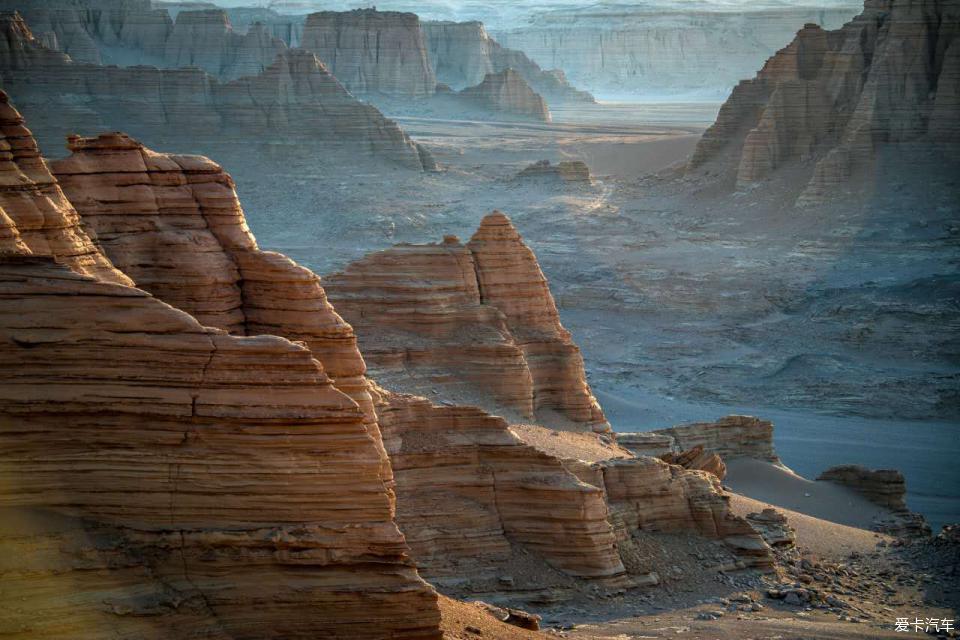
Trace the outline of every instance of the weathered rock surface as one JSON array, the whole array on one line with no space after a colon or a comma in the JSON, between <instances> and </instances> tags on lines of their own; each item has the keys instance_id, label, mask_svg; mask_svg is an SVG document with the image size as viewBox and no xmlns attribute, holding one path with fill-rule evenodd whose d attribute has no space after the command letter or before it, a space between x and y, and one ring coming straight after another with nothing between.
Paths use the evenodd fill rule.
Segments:
<instances>
[{"instance_id":1,"label":"weathered rock surface","mask_svg":"<svg viewBox=\"0 0 960 640\"><path fill-rule=\"evenodd\" d=\"M505 48L490 37L481 22L426 21L421 23L425 36L431 65L438 81L458 90L480 84L489 73L498 73L511 68L518 72L532 88L549 102L595 102L589 93L575 89L568 81L561 70L544 71L521 51Z\"/></svg>"},{"instance_id":2,"label":"weathered rock surface","mask_svg":"<svg viewBox=\"0 0 960 640\"><path fill-rule=\"evenodd\" d=\"M460 91L458 95L474 102L485 109L530 119L547 122L551 122L551 115L543 98L532 90L520 74L511 68L498 73L488 73L480 84Z\"/></svg>"},{"instance_id":3,"label":"weathered rock surface","mask_svg":"<svg viewBox=\"0 0 960 640\"><path fill-rule=\"evenodd\" d=\"M772 508L764 508L760 513L748 513L746 518L753 528L758 531L766 542L773 547L791 548L795 546L796 540L795 531L789 524L785 515Z\"/></svg>"},{"instance_id":4,"label":"weathered rock surface","mask_svg":"<svg viewBox=\"0 0 960 640\"><path fill-rule=\"evenodd\" d=\"M283 40L275 37L262 25L252 25L241 34L234 31L225 10L214 8L178 11L174 22L165 8L153 9L148 1L127 0L110 2L103 0L19 0L13 1L0 2L0 7L20 11L38 39L51 49L67 53L74 61L125 66L150 65L166 68L196 66L222 80L230 80L246 75L257 75L274 61L278 53L287 48Z\"/></svg>"},{"instance_id":5,"label":"weathered rock surface","mask_svg":"<svg viewBox=\"0 0 960 640\"><path fill-rule=\"evenodd\" d=\"M602 488L583 482L566 470L559 460L522 443L510 430L505 420L469 406L438 406L422 398L383 391L378 406L381 428L396 478L397 519L408 540L418 567L431 579L488 580L509 571L517 543L565 574L601 581L611 586L622 586L629 581L617 552ZM543 587L535 582L520 588Z\"/></svg>"},{"instance_id":6,"label":"weathered rock surface","mask_svg":"<svg viewBox=\"0 0 960 640\"><path fill-rule=\"evenodd\" d=\"M712 452L705 451L702 445L697 445L691 449L679 452L672 452L661 455L660 459L667 463L681 466L687 469L705 471L711 473L719 479L723 480L726 474L726 466L720 456Z\"/></svg>"},{"instance_id":7,"label":"weathered rock surface","mask_svg":"<svg viewBox=\"0 0 960 640\"><path fill-rule=\"evenodd\" d=\"M706 132L691 161L691 169L707 166L735 175L736 184L742 187L761 182L786 165L800 165L809 181L797 203L816 205L859 172L869 171L879 146L923 140L933 143L956 143L960 115L956 66L960 2L867 0L863 13L837 31L829 32L812 23L803 28L792 43L771 58L753 80L741 81L721 110L716 123Z\"/></svg>"},{"instance_id":8,"label":"weathered rock surface","mask_svg":"<svg viewBox=\"0 0 960 640\"><path fill-rule=\"evenodd\" d=\"M900 471L892 469L872 470L859 465L839 465L828 469L819 475L817 481L827 481L850 487L874 503L898 513L903 513L908 511L905 500L906 490L906 480Z\"/></svg>"},{"instance_id":9,"label":"weathered rock surface","mask_svg":"<svg viewBox=\"0 0 960 640\"><path fill-rule=\"evenodd\" d=\"M307 17L300 46L315 53L350 91L362 94L381 94L389 96L417 98L431 96L435 92L436 80L428 58L424 38L418 17L413 13L379 12L374 9L361 9L347 12L326 11L311 14Z\"/></svg>"},{"instance_id":10,"label":"weathered rock surface","mask_svg":"<svg viewBox=\"0 0 960 640\"><path fill-rule=\"evenodd\" d=\"M527 166L517 174L517 178L548 178L557 179L567 182L590 183L591 179L589 167L582 161L562 161L554 165L548 160L541 160Z\"/></svg>"},{"instance_id":11,"label":"weathered rock surface","mask_svg":"<svg viewBox=\"0 0 960 640\"><path fill-rule=\"evenodd\" d=\"M222 83L199 69L158 69L150 67L117 68L72 62L65 54L47 49L34 38L26 23L17 13L0 15L0 78L8 91L42 136L43 143L56 144L72 132L122 128L141 140L167 143L171 139L201 139L249 145L251 136L307 140L389 158L411 168L421 169L433 163L428 152L414 144L393 121L387 119L373 106L359 102L345 90L312 53L301 50L285 50L260 74Z\"/></svg>"},{"instance_id":12,"label":"weathered rock surface","mask_svg":"<svg viewBox=\"0 0 960 640\"><path fill-rule=\"evenodd\" d=\"M336 389L316 355L305 346L276 336L234 337L208 326L126 283L105 257L80 259L76 248L90 246L15 110L3 103L6 176L31 175L49 181L12 180L0 186L0 342L4 343L0 397L0 467L5 489L0 504L0 547L6 560L0 567L4 587L22 595L0 623L0 632L13 637L216 637L440 638L436 593L419 578L393 517L392 494L383 478L384 460L358 404ZM48 197L44 215L58 241L47 241L30 205ZM222 188L192 186L208 197L205 204L223 203ZM151 176L167 188L179 176L168 164L168 175ZM185 190L166 189L172 207ZM16 223L21 219L28 230L21 236ZM94 185L100 195L111 187Z\"/></svg>"},{"instance_id":13,"label":"weathered rock surface","mask_svg":"<svg viewBox=\"0 0 960 640\"><path fill-rule=\"evenodd\" d=\"M100 252L80 225L79 216L51 174L45 161L41 156L34 138L19 113L10 103L7 94L0 90L0 204L9 220L8 227L15 230L14 234L25 253L54 257L78 273L116 284L131 284L131 280L114 267L109 260Z\"/></svg>"},{"instance_id":14,"label":"weathered rock surface","mask_svg":"<svg viewBox=\"0 0 960 640\"><path fill-rule=\"evenodd\" d=\"M476 403L494 412L563 428L605 430L609 427L585 380L582 357L567 331L560 324L556 307L535 257L525 245L507 217L497 212L486 217L466 247L453 237L434 245L403 245L371 255L346 267L345 271L326 278L326 290L337 309L356 329L361 347L377 377L395 387L429 396L442 387L445 398Z\"/></svg>"},{"instance_id":15,"label":"weathered rock surface","mask_svg":"<svg viewBox=\"0 0 960 640\"><path fill-rule=\"evenodd\" d=\"M773 447L773 423L755 417L730 415L711 423L691 423L647 432L617 433L617 443L641 455L653 455L678 454L699 447L706 452L718 454L721 458L750 457L778 464L780 460Z\"/></svg>"}]
</instances>

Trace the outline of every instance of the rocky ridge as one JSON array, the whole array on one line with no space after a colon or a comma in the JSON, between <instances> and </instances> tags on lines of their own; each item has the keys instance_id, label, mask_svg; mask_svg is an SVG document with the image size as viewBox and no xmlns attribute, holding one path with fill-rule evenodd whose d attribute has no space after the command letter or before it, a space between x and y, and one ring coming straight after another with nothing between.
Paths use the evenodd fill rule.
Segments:
<instances>
[{"instance_id":1,"label":"rocky ridge","mask_svg":"<svg viewBox=\"0 0 960 640\"><path fill-rule=\"evenodd\" d=\"M5 492L0 543L6 556L22 560L1 566L4 585L24 595L0 624L10 637L102 637L104 632L147 638L181 636L246 637L440 638L437 593L419 577L393 517L393 495L384 479L384 456L372 438L359 405L334 387L316 353L278 336L235 337L215 329L129 285L104 256L92 257L90 237L76 225L77 215L50 177L45 184L20 180L0 187L0 338L5 345L0 400L0 433ZM43 176L45 168L31 135L3 96L5 174ZM50 243L35 225L36 200L48 197L45 229L60 231ZM17 222L29 230L21 239Z\"/></svg>"},{"instance_id":2,"label":"rocky ridge","mask_svg":"<svg viewBox=\"0 0 960 640\"><path fill-rule=\"evenodd\" d=\"M802 205L819 204L860 175L868 175L883 146L923 141L934 146L960 143L960 84L956 70L960 59L960 2L902 2L895 0L868 0L861 14L837 31L826 31L815 24L805 25L791 44L770 58L754 79L740 82L724 105L714 125L704 135L690 163L691 170L721 171L742 188L767 180L783 167L800 166L807 184L796 201Z\"/></svg>"},{"instance_id":3,"label":"rocky ridge","mask_svg":"<svg viewBox=\"0 0 960 640\"><path fill-rule=\"evenodd\" d=\"M48 49L36 40L22 17L15 13L0 15L0 79L46 142L54 144L78 130L123 128L143 140L200 139L222 143L249 144L250 137L307 139L337 148L346 148L384 157L414 169L435 168L429 152L415 144L394 122L383 117L377 109L353 98L312 53L297 49L283 51L262 73L222 83L200 69L159 69L151 67L115 67L73 62L64 54Z\"/></svg>"},{"instance_id":4,"label":"rocky ridge","mask_svg":"<svg viewBox=\"0 0 960 640\"><path fill-rule=\"evenodd\" d=\"M460 91L457 95L489 110L545 122L551 122L551 115L544 99L532 89L518 72L510 67L498 73L488 73L480 84Z\"/></svg>"},{"instance_id":5,"label":"rocky ridge","mask_svg":"<svg viewBox=\"0 0 960 640\"><path fill-rule=\"evenodd\" d=\"M472 402L522 421L536 418L541 423L561 428L610 429L585 379L582 357L567 331L560 325L558 312L536 259L505 215L495 212L485 217L475 235L465 246L452 237L437 245L403 245L373 254L326 278L326 289L335 306L356 329L364 353L379 378L416 393L429 394L442 387L444 397Z\"/></svg>"},{"instance_id":6,"label":"rocky ridge","mask_svg":"<svg viewBox=\"0 0 960 640\"><path fill-rule=\"evenodd\" d=\"M711 423L693 423L645 432L619 432L616 439L620 445L640 455L650 455L654 456L675 455L698 448L707 452L717 453L722 458L750 457L778 464L780 460L775 451L773 443L773 426L772 422L749 416L730 415Z\"/></svg>"}]
</instances>

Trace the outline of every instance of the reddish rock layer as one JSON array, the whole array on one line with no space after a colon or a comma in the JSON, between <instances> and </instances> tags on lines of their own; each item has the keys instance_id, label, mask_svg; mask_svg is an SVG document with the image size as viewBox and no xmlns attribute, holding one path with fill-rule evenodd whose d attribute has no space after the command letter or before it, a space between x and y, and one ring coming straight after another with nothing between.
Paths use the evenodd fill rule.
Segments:
<instances>
[{"instance_id":1,"label":"reddish rock layer","mask_svg":"<svg viewBox=\"0 0 960 640\"><path fill-rule=\"evenodd\" d=\"M353 330L331 307L316 275L278 253L261 251L247 226L231 177L205 157L155 153L123 134L108 134L93 138L70 138L71 157L53 163L54 172L68 197L78 208L84 228L98 236L101 249L140 287L168 303L195 316L203 325L220 328L236 335L274 334L305 343L322 363L339 390L349 395L363 409L373 439L380 443L375 414L364 376L365 368ZM384 457L384 479L389 481L390 467Z\"/></svg>"},{"instance_id":2,"label":"reddish rock layer","mask_svg":"<svg viewBox=\"0 0 960 640\"><path fill-rule=\"evenodd\" d=\"M574 576L600 580L612 586L628 584L614 541L602 489L580 481L566 470L559 460L522 443L509 429L505 421L471 406L436 406L423 398L383 392L378 407L384 440L396 474L397 520L406 535L418 566L429 579L483 580L510 572L514 544L522 545L555 568ZM531 583L523 588L536 588L544 585Z\"/></svg>"},{"instance_id":3,"label":"reddish rock layer","mask_svg":"<svg viewBox=\"0 0 960 640\"><path fill-rule=\"evenodd\" d=\"M722 171L735 171L737 184L743 186L763 180L784 165L799 163L813 175L799 203L816 204L860 169L869 167L878 145L923 140L935 143L960 143L960 74L956 71L960 57L960 4L957 0L909 2L898 0L867 0L863 13L839 30L827 32L815 25L805 25L793 42L770 59L754 79L741 82L724 105L716 122L704 135L690 163L693 169L713 162Z\"/></svg>"},{"instance_id":4,"label":"reddish rock layer","mask_svg":"<svg viewBox=\"0 0 960 640\"><path fill-rule=\"evenodd\" d=\"M362 348L379 378L422 395L442 390L443 395L457 401L477 402L489 410L523 421L535 417L539 422L560 428L607 430L608 425L585 380L582 359L568 332L561 326L555 304L533 253L527 248L506 216L496 213L486 217L467 247L452 239L436 245L403 245L365 257L326 279L327 291L340 312L356 328Z\"/></svg>"},{"instance_id":5,"label":"reddish rock layer","mask_svg":"<svg viewBox=\"0 0 960 640\"><path fill-rule=\"evenodd\" d=\"M647 432L617 434L619 444L641 455L662 455L669 452L675 454L700 447L707 452L715 453L724 458L751 457L779 464L780 462L773 445L773 423L750 416L730 415L711 423L693 423Z\"/></svg>"},{"instance_id":6,"label":"reddish rock layer","mask_svg":"<svg viewBox=\"0 0 960 640\"><path fill-rule=\"evenodd\" d=\"M35 141L19 113L10 103L7 94L0 90L0 204L17 230L17 236L31 254L54 257L77 272L118 284L131 284L130 279L117 270L96 248L88 235L81 229L77 212L64 195L40 154Z\"/></svg>"},{"instance_id":7,"label":"reddish rock layer","mask_svg":"<svg viewBox=\"0 0 960 640\"><path fill-rule=\"evenodd\" d=\"M360 9L346 12L325 11L309 14L303 30L301 46L315 53L351 92L381 94L389 96L420 98L433 95L436 85L436 79L428 59L425 44L418 17L414 13L379 12L374 9Z\"/></svg>"},{"instance_id":8,"label":"reddish rock layer","mask_svg":"<svg viewBox=\"0 0 960 640\"><path fill-rule=\"evenodd\" d=\"M551 115L543 98L531 88L520 74L511 68L509 68L497 73L488 73L480 84L460 91L458 95L470 100L487 109L508 114L546 122L551 122Z\"/></svg>"},{"instance_id":9,"label":"reddish rock layer","mask_svg":"<svg viewBox=\"0 0 960 640\"><path fill-rule=\"evenodd\" d=\"M141 290L124 285L107 260L77 260L76 245L85 246L82 230L74 228L69 241L48 242L37 252L66 250L66 256L34 257L27 245L45 236L36 230L21 234L15 222L30 221L35 182L0 184L0 345L0 481L5 489L0 497L0 581L19 596L0 623L0 634L20 638L182 637L247 638L440 638L436 593L418 577L393 518L392 495L383 478L383 457L356 402L336 389L308 347L275 336L235 337L205 326ZM6 146L19 149L3 162L46 173L17 112L4 102ZM73 210L60 206L44 211L60 228ZM66 202L47 173L54 204Z\"/></svg>"}]
</instances>

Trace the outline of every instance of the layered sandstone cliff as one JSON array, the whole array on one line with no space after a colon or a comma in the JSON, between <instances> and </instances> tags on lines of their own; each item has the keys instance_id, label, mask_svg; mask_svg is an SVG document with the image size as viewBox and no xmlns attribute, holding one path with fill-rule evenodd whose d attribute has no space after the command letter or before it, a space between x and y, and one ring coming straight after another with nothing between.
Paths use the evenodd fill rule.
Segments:
<instances>
[{"instance_id":1,"label":"layered sandstone cliff","mask_svg":"<svg viewBox=\"0 0 960 640\"><path fill-rule=\"evenodd\" d=\"M428 152L412 142L394 122L385 118L375 107L357 101L310 52L295 49L282 51L262 73L222 83L200 69L159 69L151 67L117 68L72 62L66 55L48 49L37 41L19 14L0 15L0 77L5 87L38 130L45 144L58 145L65 136L73 132L121 128L146 141L198 140L249 145L251 136L287 140L322 142L326 148L344 148L388 158L414 169L434 167Z\"/></svg>"},{"instance_id":2,"label":"layered sandstone cliff","mask_svg":"<svg viewBox=\"0 0 960 640\"><path fill-rule=\"evenodd\" d=\"M300 46L315 53L350 91L363 94L378 94L397 97L421 98L434 94L436 79L428 59L425 42L418 18L414 13L379 12L374 9L361 9L347 12L317 12L307 16Z\"/></svg>"},{"instance_id":3,"label":"layered sandstone cliff","mask_svg":"<svg viewBox=\"0 0 960 640\"><path fill-rule=\"evenodd\" d=\"M488 73L480 84L460 91L458 95L486 109L496 112L546 122L551 122L551 115L544 99L531 88L520 74L511 68L496 73Z\"/></svg>"},{"instance_id":4,"label":"layered sandstone cliff","mask_svg":"<svg viewBox=\"0 0 960 640\"><path fill-rule=\"evenodd\" d=\"M919 141L937 144L959 142L960 115L956 66L959 38L960 2L867 0L863 13L839 30L830 32L810 23L802 29L791 44L772 57L754 79L741 82L724 105L716 122L704 135L692 159L691 168L712 167L735 177L736 184L742 187L765 180L783 167L799 166L809 182L798 200L800 204L818 204L859 173L869 172L881 146Z\"/></svg>"},{"instance_id":5,"label":"layered sandstone cliff","mask_svg":"<svg viewBox=\"0 0 960 640\"><path fill-rule=\"evenodd\" d=\"M393 517L392 495L384 476L384 458L357 403L334 386L315 351L277 336L235 337L213 328L135 288L101 256L91 255L92 244L40 159L31 136L4 97L1 158L7 180L0 188L0 340L5 345L0 396L0 460L4 481L0 543L6 560L0 567L4 586L21 595L0 624L0 631L11 637L139 637L440 638L436 593L419 578ZM174 208L186 191L202 192L214 209L225 200L216 185L176 189L177 175L167 158L168 175L154 176L161 185L143 184L143 174L119 184L134 191L158 186ZM89 187L101 195L117 188L101 183ZM38 226L38 202L44 223Z\"/></svg>"},{"instance_id":6,"label":"layered sandstone cliff","mask_svg":"<svg viewBox=\"0 0 960 640\"><path fill-rule=\"evenodd\" d=\"M472 402L522 421L535 418L544 424L577 429L608 429L607 423L586 382L581 354L561 324L554 302L536 259L505 215L497 212L486 217L467 246L452 238L434 245L403 245L368 256L325 280L332 302L357 331L363 351L379 378L420 394L442 393L444 397Z\"/></svg>"},{"instance_id":7,"label":"layered sandstone cliff","mask_svg":"<svg viewBox=\"0 0 960 640\"><path fill-rule=\"evenodd\" d=\"M487 34L482 22L459 22L427 21L422 23L431 65L438 81L458 90L480 84L489 73L498 73L510 68L518 72L532 88L549 102L594 102L593 97L589 93L575 89L566 79L561 70L544 71L523 52L503 47Z\"/></svg>"}]
</instances>

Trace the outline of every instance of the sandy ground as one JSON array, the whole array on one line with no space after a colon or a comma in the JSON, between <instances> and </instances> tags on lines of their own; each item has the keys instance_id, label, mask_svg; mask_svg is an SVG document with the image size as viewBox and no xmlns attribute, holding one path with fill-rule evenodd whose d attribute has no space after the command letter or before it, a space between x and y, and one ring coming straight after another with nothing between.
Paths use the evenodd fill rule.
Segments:
<instances>
[{"instance_id":1,"label":"sandy ground","mask_svg":"<svg viewBox=\"0 0 960 640\"><path fill-rule=\"evenodd\" d=\"M546 453L562 459L569 458L591 463L618 457L630 458L634 455L629 451L615 444L607 437L592 433L584 433L557 431L536 425L515 424L510 427L512 431L526 443Z\"/></svg>"},{"instance_id":2,"label":"sandy ground","mask_svg":"<svg viewBox=\"0 0 960 640\"><path fill-rule=\"evenodd\" d=\"M723 482L735 492L751 498L760 503L764 502L825 521L869 530L876 519L889 518L892 514L887 510L879 507L847 488L832 483L812 481L787 470L763 461L747 458L727 460L727 475Z\"/></svg>"}]
</instances>

